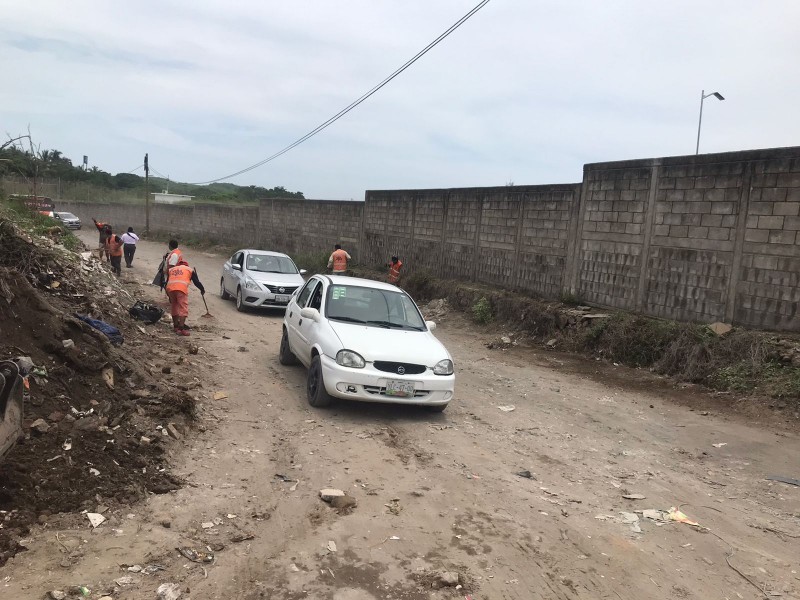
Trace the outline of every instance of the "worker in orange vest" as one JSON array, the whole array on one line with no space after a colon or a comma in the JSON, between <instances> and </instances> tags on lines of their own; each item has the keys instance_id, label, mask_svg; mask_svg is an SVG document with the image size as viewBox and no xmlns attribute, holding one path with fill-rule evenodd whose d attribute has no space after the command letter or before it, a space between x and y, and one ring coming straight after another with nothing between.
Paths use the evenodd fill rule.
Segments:
<instances>
[{"instance_id":1,"label":"worker in orange vest","mask_svg":"<svg viewBox=\"0 0 800 600\"><path fill-rule=\"evenodd\" d=\"M172 239L169 242L169 252L164 256L163 263L163 271L166 279L170 267L176 266L183 257L181 249L180 250L178 240Z\"/></svg>"},{"instance_id":2,"label":"worker in orange vest","mask_svg":"<svg viewBox=\"0 0 800 600\"><path fill-rule=\"evenodd\" d=\"M388 266L389 267L388 282L395 285L399 282L400 278L400 271L403 265L402 260L401 262L397 256L392 256L391 261Z\"/></svg>"},{"instance_id":3,"label":"worker in orange vest","mask_svg":"<svg viewBox=\"0 0 800 600\"><path fill-rule=\"evenodd\" d=\"M106 248L106 253L109 258L113 272L119 277L121 274L121 264L123 253L123 243L120 237L110 232L105 242Z\"/></svg>"},{"instance_id":4,"label":"worker in orange vest","mask_svg":"<svg viewBox=\"0 0 800 600\"><path fill-rule=\"evenodd\" d=\"M333 274L344 275L346 274L348 261L351 260L351 256L346 251L342 249L340 244L336 244L335 247L334 252L330 255L328 263L328 269L332 269Z\"/></svg>"},{"instance_id":5,"label":"worker in orange vest","mask_svg":"<svg viewBox=\"0 0 800 600\"><path fill-rule=\"evenodd\" d=\"M204 296L205 290L197 275L195 269L191 268L184 259L180 258L177 265L170 267L166 284L166 291L170 301L173 324L175 333L184 336L190 335L185 322L188 315L189 304L188 299L189 282L193 283Z\"/></svg>"}]
</instances>

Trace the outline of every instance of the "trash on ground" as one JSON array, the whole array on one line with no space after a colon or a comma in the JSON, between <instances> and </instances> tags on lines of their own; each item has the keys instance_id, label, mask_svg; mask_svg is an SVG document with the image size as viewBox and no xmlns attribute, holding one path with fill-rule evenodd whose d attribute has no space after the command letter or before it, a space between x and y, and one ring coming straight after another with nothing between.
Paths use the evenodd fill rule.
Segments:
<instances>
[{"instance_id":1,"label":"trash on ground","mask_svg":"<svg viewBox=\"0 0 800 600\"><path fill-rule=\"evenodd\" d=\"M768 480L781 482L790 485L796 486L800 486L800 480L786 477L782 476L771 476L766 478Z\"/></svg>"},{"instance_id":2,"label":"trash on ground","mask_svg":"<svg viewBox=\"0 0 800 600\"><path fill-rule=\"evenodd\" d=\"M529 470L522 470L524 471L517 472L514 474L520 477L529 479L536 480L536 478L534 474Z\"/></svg>"},{"instance_id":3,"label":"trash on ground","mask_svg":"<svg viewBox=\"0 0 800 600\"><path fill-rule=\"evenodd\" d=\"M100 475L100 471L98 469L94 468L90 468L89 471L90 474L97 477L98 476Z\"/></svg>"},{"instance_id":4,"label":"trash on ground","mask_svg":"<svg viewBox=\"0 0 800 600\"><path fill-rule=\"evenodd\" d=\"M75 347L75 342L71 339L64 339L63 341L62 339L62 344L65 349L69 349Z\"/></svg>"},{"instance_id":5,"label":"trash on ground","mask_svg":"<svg viewBox=\"0 0 800 600\"><path fill-rule=\"evenodd\" d=\"M121 345L124 340L122 335L119 329L102 321L75 313L75 317L106 335L111 343L114 345Z\"/></svg>"},{"instance_id":6,"label":"trash on ground","mask_svg":"<svg viewBox=\"0 0 800 600\"><path fill-rule=\"evenodd\" d=\"M720 322L715 322L707 326L711 331L720 336L722 336L726 334L732 330L732 325Z\"/></svg>"},{"instance_id":7,"label":"trash on ground","mask_svg":"<svg viewBox=\"0 0 800 600\"><path fill-rule=\"evenodd\" d=\"M66 438L62 445L62 450L67 451L71 450L72 446L72 442L71 438Z\"/></svg>"},{"instance_id":8,"label":"trash on ground","mask_svg":"<svg viewBox=\"0 0 800 600\"><path fill-rule=\"evenodd\" d=\"M119 587L131 585L135 584L135 579L130 576L126 576L115 579L114 582Z\"/></svg>"},{"instance_id":9,"label":"trash on ground","mask_svg":"<svg viewBox=\"0 0 800 600\"><path fill-rule=\"evenodd\" d=\"M299 572L301 571L299 567L294 563L292 563L289 565L289 569L293 572Z\"/></svg>"},{"instance_id":10,"label":"trash on ground","mask_svg":"<svg viewBox=\"0 0 800 600\"><path fill-rule=\"evenodd\" d=\"M107 520L102 514L96 513L86 513L86 515L91 524L92 528L95 528Z\"/></svg>"},{"instance_id":11,"label":"trash on ground","mask_svg":"<svg viewBox=\"0 0 800 600\"><path fill-rule=\"evenodd\" d=\"M174 583L165 583L160 585L157 589L157 595L160 600L177 600L181 597L182 592L179 585Z\"/></svg>"},{"instance_id":12,"label":"trash on ground","mask_svg":"<svg viewBox=\"0 0 800 600\"><path fill-rule=\"evenodd\" d=\"M402 539L400 537L396 536L391 536L387 539L395 541Z\"/></svg>"},{"instance_id":13,"label":"trash on ground","mask_svg":"<svg viewBox=\"0 0 800 600\"><path fill-rule=\"evenodd\" d=\"M335 542L331 540L331 541L328 542L326 547L329 552L335 552L337 551L337 547Z\"/></svg>"},{"instance_id":14,"label":"trash on ground","mask_svg":"<svg viewBox=\"0 0 800 600\"><path fill-rule=\"evenodd\" d=\"M641 529L639 523L639 517L634 513L626 512L622 511L624 512L620 512L622 523L630 525L631 532L637 533L641 533Z\"/></svg>"},{"instance_id":15,"label":"trash on ground","mask_svg":"<svg viewBox=\"0 0 800 600\"><path fill-rule=\"evenodd\" d=\"M448 572L443 572L438 575L438 580L441 585L447 587L456 587L459 583L459 573L455 572L447 571Z\"/></svg>"},{"instance_id":16,"label":"trash on ground","mask_svg":"<svg viewBox=\"0 0 800 600\"><path fill-rule=\"evenodd\" d=\"M226 399L229 397L228 396L227 392L223 391L219 391L214 393L213 398L215 400L219 400Z\"/></svg>"},{"instance_id":17,"label":"trash on ground","mask_svg":"<svg viewBox=\"0 0 800 600\"><path fill-rule=\"evenodd\" d=\"M696 522L689 519L687 515L686 515L675 507L671 507L668 512L667 517L669 520L687 524L690 525L700 527L699 523Z\"/></svg>"},{"instance_id":18,"label":"trash on ground","mask_svg":"<svg viewBox=\"0 0 800 600\"><path fill-rule=\"evenodd\" d=\"M58 590L53 590L49 592L49 597L53 600L64 600L67 598L67 594L65 592Z\"/></svg>"},{"instance_id":19,"label":"trash on ground","mask_svg":"<svg viewBox=\"0 0 800 600\"><path fill-rule=\"evenodd\" d=\"M216 525L212 522L203 522L202 521L201 526L203 529L210 529L214 527Z\"/></svg>"},{"instance_id":20,"label":"trash on ground","mask_svg":"<svg viewBox=\"0 0 800 600\"><path fill-rule=\"evenodd\" d=\"M332 502L333 498L341 497L345 496L345 492L341 490L337 489L328 488L320 490L319 494L321 499L326 502Z\"/></svg>"},{"instance_id":21,"label":"trash on ground","mask_svg":"<svg viewBox=\"0 0 800 600\"><path fill-rule=\"evenodd\" d=\"M647 497L645 495L636 493L634 494L623 494L622 498L626 499L631 500L639 500L644 499Z\"/></svg>"},{"instance_id":22,"label":"trash on ground","mask_svg":"<svg viewBox=\"0 0 800 600\"><path fill-rule=\"evenodd\" d=\"M177 547L176 550L184 557L191 561L201 563L209 563L214 561L214 554L210 552L199 550L189 547Z\"/></svg>"},{"instance_id":23,"label":"trash on ground","mask_svg":"<svg viewBox=\"0 0 800 600\"><path fill-rule=\"evenodd\" d=\"M498 406L497 408L502 411L505 412L511 412L515 410L515 405L506 405L502 406Z\"/></svg>"},{"instance_id":24,"label":"trash on ground","mask_svg":"<svg viewBox=\"0 0 800 600\"><path fill-rule=\"evenodd\" d=\"M727 443L715 443L711 445L716 448L721 448L727 445Z\"/></svg>"},{"instance_id":25,"label":"trash on ground","mask_svg":"<svg viewBox=\"0 0 800 600\"><path fill-rule=\"evenodd\" d=\"M110 390L114 390L114 377L113 370L111 367L103 369L102 374L103 379L106 385Z\"/></svg>"},{"instance_id":26,"label":"trash on ground","mask_svg":"<svg viewBox=\"0 0 800 600\"><path fill-rule=\"evenodd\" d=\"M643 518L655 521L666 521L667 519L663 511L652 509L644 509L642 513Z\"/></svg>"}]
</instances>

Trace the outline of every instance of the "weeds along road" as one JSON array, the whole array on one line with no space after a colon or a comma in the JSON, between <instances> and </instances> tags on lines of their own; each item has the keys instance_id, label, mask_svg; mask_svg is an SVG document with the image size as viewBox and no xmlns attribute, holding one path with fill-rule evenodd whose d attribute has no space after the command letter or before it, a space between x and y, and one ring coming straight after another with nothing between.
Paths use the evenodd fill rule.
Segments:
<instances>
[{"instance_id":1,"label":"weeds along road","mask_svg":"<svg viewBox=\"0 0 800 600\"><path fill-rule=\"evenodd\" d=\"M198 291L191 289L191 342L204 348L196 358L205 368L200 427L173 445L173 465L191 485L131 507L115 507L111 521L92 531L77 517L33 532L27 552L21 553L0 572L2 597L41 598L46 591L81 584L117 598L155 598L158 585L173 581L191 598L272 599L327 598L341 600L458 598L523 599L759 598L771 593L800 598L800 488L764 480L772 474L800 478L800 443L796 433L691 410L656 389L645 392L593 380L587 375L595 366L555 354L518 348L503 352L486 350L481 336L453 314L436 331L453 355L457 366L457 396L443 415L405 407L340 403L328 410L313 410L305 400L305 369L278 365L281 313L241 313L217 296L222 257L190 249L185 253L204 284L213 320L199 319L204 310ZM152 279L165 246L142 242L132 269L123 269L123 277L136 286ZM357 507L339 512L318 499L320 488L340 488L357 499ZM216 548L214 564L194 564L174 551L183 546ZM702 527L660 520L664 513L641 513L646 509L666 510L676 506ZM149 575L127 572L127 565L163 565L166 569ZM458 572L460 588L439 581L443 572ZM80 237L93 244L97 236L86 230ZM227 391L227 399L213 400L216 391ZM65 548L75 559L64 568ZM527 469L534 479L516 475Z\"/></svg>"}]
</instances>

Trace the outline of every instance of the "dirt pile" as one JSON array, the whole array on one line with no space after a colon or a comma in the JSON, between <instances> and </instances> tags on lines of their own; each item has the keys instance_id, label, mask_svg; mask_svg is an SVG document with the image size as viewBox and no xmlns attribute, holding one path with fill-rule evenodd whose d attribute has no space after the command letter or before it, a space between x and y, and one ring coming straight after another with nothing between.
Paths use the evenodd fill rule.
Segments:
<instances>
[{"instance_id":1,"label":"dirt pile","mask_svg":"<svg viewBox=\"0 0 800 600\"><path fill-rule=\"evenodd\" d=\"M19 543L33 521L46 521L49 514L132 502L148 493L164 493L181 485L168 471L167 457L171 431L175 438L191 424L195 402L177 386L188 387L184 381L165 382L151 352L155 346L170 349L175 344L174 356L185 353L163 325L144 326L126 313L135 300L104 264L86 252L71 252L50 236L33 236L0 214L0 360L25 358L21 362L34 365L28 377L29 393L24 405L25 435L0 464L0 566L20 549ZM115 347L106 335L79 319L76 315L93 317L118 327L125 341Z\"/></svg>"}]
</instances>

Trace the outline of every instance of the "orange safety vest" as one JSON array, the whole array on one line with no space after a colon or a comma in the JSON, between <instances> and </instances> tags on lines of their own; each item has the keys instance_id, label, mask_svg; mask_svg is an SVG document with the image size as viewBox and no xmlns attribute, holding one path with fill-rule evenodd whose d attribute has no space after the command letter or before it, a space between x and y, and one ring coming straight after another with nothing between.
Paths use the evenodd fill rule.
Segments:
<instances>
[{"instance_id":1,"label":"orange safety vest","mask_svg":"<svg viewBox=\"0 0 800 600\"><path fill-rule=\"evenodd\" d=\"M172 256L175 255L178 257L178 262L180 262L182 255L182 251L178 248L177 248L167 253L166 257L164 261L164 272L168 274L170 268L171 268L169 263Z\"/></svg>"},{"instance_id":2,"label":"orange safety vest","mask_svg":"<svg viewBox=\"0 0 800 600\"><path fill-rule=\"evenodd\" d=\"M188 294L189 283L191 281L194 269L186 265L179 265L170 268L169 270L168 279L165 288L167 292L176 291L180 291Z\"/></svg>"},{"instance_id":3,"label":"orange safety vest","mask_svg":"<svg viewBox=\"0 0 800 600\"><path fill-rule=\"evenodd\" d=\"M400 276L400 270L403 264L402 261L397 260L397 263L390 263L389 276L389 283L398 283Z\"/></svg>"},{"instance_id":4,"label":"orange safety vest","mask_svg":"<svg viewBox=\"0 0 800 600\"><path fill-rule=\"evenodd\" d=\"M106 245L110 255L113 256L123 256L123 242L117 242L115 238L117 237L116 234L111 234L106 240Z\"/></svg>"},{"instance_id":5,"label":"orange safety vest","mask_svg":"<svg viewBox=\"0 0 800 600\"><path fill-rule=\"evenodd\" d=\"M342 272L346 271L347 267L347 253L343 249L339 249L334 251L332 255L333 259L333 272Z\"/></svg>"}]
</instances>

